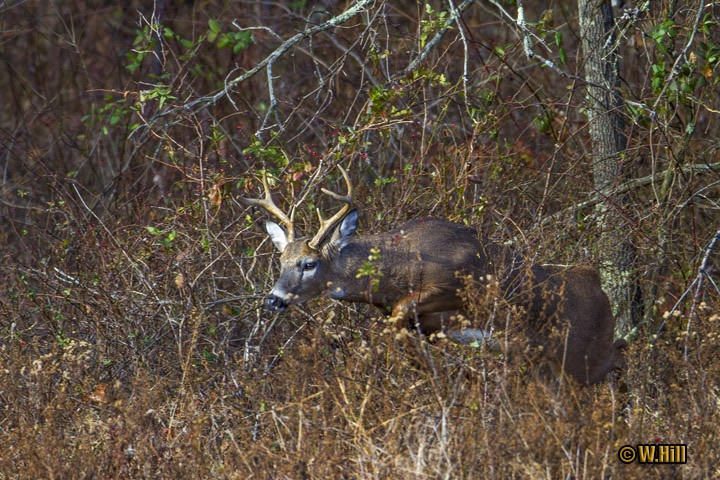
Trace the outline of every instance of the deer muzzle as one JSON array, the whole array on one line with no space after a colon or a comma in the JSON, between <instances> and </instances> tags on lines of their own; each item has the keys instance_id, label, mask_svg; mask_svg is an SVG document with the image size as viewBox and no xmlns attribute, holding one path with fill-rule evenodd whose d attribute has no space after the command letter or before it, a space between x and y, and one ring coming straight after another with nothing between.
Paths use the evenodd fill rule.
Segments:
<instances>
[{"instance_id":1,"label":"deer muzzle","mask_svg":"<svg viewBox=\"0 0 720 480\"><path fill-rule=\"evenodd\" d=\"M278 296L272 293L271 293L264 299L264 306L266 310L271 311L281 312L285 310L288 306L288 304L283 297Z\"/></svg>"}]
</instances>

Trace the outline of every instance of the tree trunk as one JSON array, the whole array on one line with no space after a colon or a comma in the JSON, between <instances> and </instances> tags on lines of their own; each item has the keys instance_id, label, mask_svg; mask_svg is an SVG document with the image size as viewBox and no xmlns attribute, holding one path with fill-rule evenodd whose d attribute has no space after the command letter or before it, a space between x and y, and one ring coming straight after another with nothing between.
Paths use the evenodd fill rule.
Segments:
<instances>
[{"instance_id":1,"label":"tree trunk","mask_svg":"<svg viewBox=\"0 0 720 480\"><path fill-rule=\"evenodd\" d=\"M627 140L623 115L624 101L619 92L618 57L611 3L607 0L578 0L581 46L585 64L585 78L588 83L586 100L593 156L592 169L595 189L607 199L597 207L597 213L602 232L599 245L604 258L602 267L603 285L609 296L622 333L628 332L642 313L636 306L641 294L632 273L635 256L635 250L628 236L629 229L623 212L627 203L627 196L614 194L615 187L626 180L623 164Z\"/></svg>"}]
</instances>

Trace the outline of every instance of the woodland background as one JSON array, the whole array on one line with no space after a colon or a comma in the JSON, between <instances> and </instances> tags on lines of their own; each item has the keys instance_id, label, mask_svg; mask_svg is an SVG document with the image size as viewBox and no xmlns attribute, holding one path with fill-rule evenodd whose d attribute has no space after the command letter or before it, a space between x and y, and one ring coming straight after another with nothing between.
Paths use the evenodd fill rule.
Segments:
<instances>
[{"instance_id":1,"label":"woodland background","mask_svg":"<svg viewBox=\"0 0 720 480\"><path fill-rule=\"evenodd\" d=\"M602 1L428 1L26 1L0 1L0 278L0 478L720 478L720 306L715 248L719 226L720 50L719 5L709 1L664 0L639 2L612 10ZM382 313L368 306L317 300L279 317L263 314L261 304L277 273L277 258L260 225L261 214L239 204L238 195L259 195L261 173L267 173L282 206L305 197L297 216L305 233L316 228L314 206L329 212L338 207L318 192L320 186L343 190L335 165L344 165L356 185L362 233L383 231L417 216L438 216L472 225L497 242L513 242L532 261L615 268L620 248L630 247L632 262L615 271L632 289L633 315L622 317L617 332L629 340L626 369L615 379L589 388L539 381L527 371L532 359L506 359L483 348L415 339L403 344L383 330ZM620 82L595 86L623 102L609 113L622 120L626 148L600 159L592 132L578 5L614 15L601 51L617 56ZM616 455L620 446L656 442L688 444L687 465L623 465ZM513 313L499 298L469 296L474 322ZM612 160L614 180L598 187L597 165Z\"/></svg>"}]
</instances>

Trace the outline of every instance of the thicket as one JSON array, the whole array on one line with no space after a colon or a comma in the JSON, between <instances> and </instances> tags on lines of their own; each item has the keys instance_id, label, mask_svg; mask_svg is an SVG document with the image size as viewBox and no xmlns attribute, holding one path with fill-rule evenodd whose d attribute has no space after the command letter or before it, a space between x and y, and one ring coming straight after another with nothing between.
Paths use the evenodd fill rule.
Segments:
<instances>
[{"instance_id":1,"label":"thicket","mask_svg":"<svg viewBox=\"0 0 720 480\"><path fill-rule=\"evenodd\" d=\"M524 31L515 21L519 2L253 2L108 2L0 2L2 76L0 120L0 478L718 478L720 309L714 242L718 237L718 174L720 30L715 2L666 0L640 3L615 11L628 142L617 187L628 198L615 206L593 188L584 87L575 1L526 2ZM295 218L308 235L317 227L314 208L330 212L338 205L319 193L319 186L342 187L336 164L351 172L361 213L361 234L386 230L417 216L438 216L475 226L495 242L514 242L529 260L548 263L600 265L613 254L597 246L603 228L621 228L639 253L634 270L642 286L643 319L628 333L627 366L616 379L588 388L535 378L529 358L505 358L483 348L414 338L401 342L384 331L381 312L367 306L320 299L278 316L264 314L261 303L277 272L275 254L259 223L262 215L236 201L239 195L259 195L261 174L267 175L282 206L304 197ZM622 444L687 443L689 461L683 465L622 465L616 454ZM473 299L474 322L511 312L497 297ZM602 225L596 205L619 209L624 225ZM527 56L526 38L537 55Z\"/></svg>"}]
</instances>

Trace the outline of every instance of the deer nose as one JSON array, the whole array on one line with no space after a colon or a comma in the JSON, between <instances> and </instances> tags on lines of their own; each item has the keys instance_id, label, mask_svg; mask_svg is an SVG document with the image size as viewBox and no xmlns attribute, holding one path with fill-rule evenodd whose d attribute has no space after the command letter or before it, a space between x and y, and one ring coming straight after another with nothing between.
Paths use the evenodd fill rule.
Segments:
<instances>
[{"instance_id":1,"label":"deer nose","mask_svg":"<svg viewBox=\"0 0 720 480\"><path fill-rule=\"evenodd\" d=\"M277 311L282 311L286 309L288 305L282 298L277 296L273 294L269 294L266 298L264 302L264 306L266 310Z\"/></svg>"}]
</instances>

